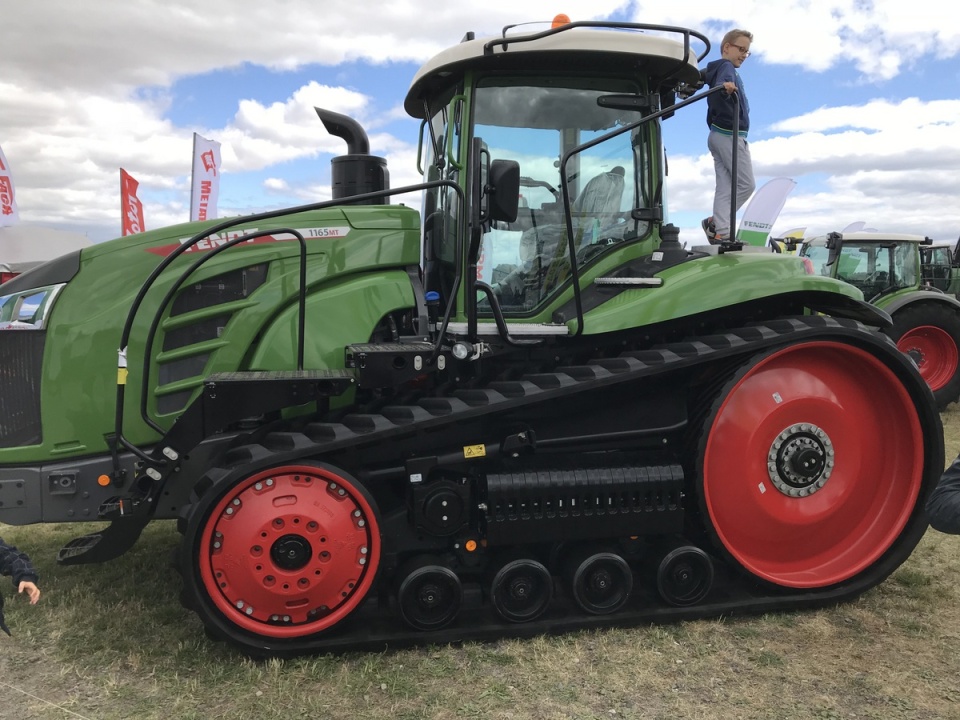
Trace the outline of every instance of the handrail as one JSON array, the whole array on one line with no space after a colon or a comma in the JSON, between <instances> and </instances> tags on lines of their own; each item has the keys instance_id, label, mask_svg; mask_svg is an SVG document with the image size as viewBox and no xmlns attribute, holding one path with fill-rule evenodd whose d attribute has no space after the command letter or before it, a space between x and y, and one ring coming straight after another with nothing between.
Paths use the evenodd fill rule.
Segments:
<instances>
[{"instance_id":1,"label":"handrail","mask_svg":"<svg viewBox=\"0 0 960 720\"><path fill-rule=\"evenodd\" d=\"M690 57L690 39L691 35L705 44L705 51L696 57L699 64L709 53L711 45L707 37L698 32L684 27L639 23L592 21L575 21L534 34L526 35L520 35L507 38L506 34L508 30L517 27L517 24L505 26L502 31L502 37L490 40L484 44L484 55L492 54L496 46L503 46L505 51L510 44L530 42L580 27L637 30L649 30L681 34L684 39L684 58Z\"/></svg>"},{"instance_id":2,"label":"handrail","mask_svg":"<svg viewBox=\"0 0 960 720\"><path fill-rule=\"evenodd\" d=\"M149 275L140 288L129 310L121 333L119 349L123 362L135 319L148 292L159 277L175 260L203 239L239 225L305 212L360 203L369 200L431 189L438 187L452 187L459 197L461 209L458 215L462 232L464 220L464 197L462 189L451 180L439 180L391 189L385 189L346 198L341 198L228 219L194 235L166 256ZM126 378L118 373L115 413L115 428L114 443L125 448L150 465L165 465L169 460L148 454L124 436L123 431L125 388ZM224 244L204 256L209 256L259 234L252 233ZM301 245L300 265L301 294L305 293L305 246ZM455 294L451 294L443 324L444 330L448 324L452 307L455 301ZM203 261L202 259L188 268L178 282L182 283ZM304 302L301 296L299 323L304 326ZM114 472L120 475L119 456L114 452ZM302 348L298 347L298 366L302 367ZM458 266L455 287L459 285L461 271ZM166 432L148 420L149 425L161 433ZM436 341L435 354L439 351L441 334ZM156 324L151 324L151 337L156 331ZM148 378L146 372L142 380L145 389ZM460 253L460 243L457 243L457 257ZM145 363L149 363L149 355L145 355Z\"/></svg>"}]
</instances>

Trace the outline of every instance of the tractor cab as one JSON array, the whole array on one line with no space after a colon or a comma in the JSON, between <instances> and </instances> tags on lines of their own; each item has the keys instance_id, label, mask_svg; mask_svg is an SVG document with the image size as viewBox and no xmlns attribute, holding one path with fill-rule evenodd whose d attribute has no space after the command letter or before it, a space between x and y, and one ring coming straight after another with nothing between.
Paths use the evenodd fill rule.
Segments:
<instances>
[{"instance_id":1,"label":"tractor cab","mask_svg":"<svg viewBox=\"0 0 960 720\"><path fill-rule=\"evenodd\" d=\"M960 278L956 277L957 273L954 261L953 247L948 244L932 244L920 247L921 263L921 278L923 283L944 292L956 295L960 289Z\"/></svg>"},{"instance_id":2,"label":"tractor cab","mask_svg":"<svg viewBox=\"0 0 960 720\"><path fill-rule=\"evenodd\" d=\"M800 251L801 256L807 258L812 262L815 274L837 278L855 286L862 291L865 299L872 301L881 296L908 289L916 289L922 284L919 249L925 244L929 244L929 239L918 235L896 234L869 232L831 233L824 237L814 238L805 242Z\"/></svg>"},{"instance_id":3,"label":"tractor cab","mask_svg":"<svg viewBox=\"0 0 960 720\"><path fill-rule=\"evenodd\" d=\"M692 31L646 25L585 22L565 24L542 32L505 28L500 39L476 40L469 33L463 42L429 61L414 79L406 101L406 111L420 119L424 182L435 184L424 192L423 222L426 290L438 294L443 308L452 296L459 302L457 320L496 315L550 325L553 312L603 272L657 249L665 216L663 205L663 155L659 121L674 103L676 93L701 82L697 64L710 48L707 39ZM496 186L488 180L496 164L514 168L509 184L501 172ZM703 45L699 58L690 45L693 38ZM495 206L487 207L493 195L501 196Z\"/></svg>"}]
</instances>

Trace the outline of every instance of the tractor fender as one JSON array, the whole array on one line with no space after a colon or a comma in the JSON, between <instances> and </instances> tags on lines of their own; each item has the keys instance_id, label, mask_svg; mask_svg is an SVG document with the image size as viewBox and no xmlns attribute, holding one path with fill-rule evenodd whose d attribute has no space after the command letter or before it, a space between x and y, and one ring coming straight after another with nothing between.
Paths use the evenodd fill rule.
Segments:
<instances>
[{"instance_id":1,"label":"tractor fender","mask_svg":"<svg viewBox=\"0 0 960 720\"><path fill-rule=\"evenodd\" d=\"M888 314L892 315L898 310L908 305L912 305L916 303L944 303L953 307L960 313L960 302L955 297L937 289L931 288L917 291L905 294L898 297L882 308Z\"/></svg>"}]
</instances>

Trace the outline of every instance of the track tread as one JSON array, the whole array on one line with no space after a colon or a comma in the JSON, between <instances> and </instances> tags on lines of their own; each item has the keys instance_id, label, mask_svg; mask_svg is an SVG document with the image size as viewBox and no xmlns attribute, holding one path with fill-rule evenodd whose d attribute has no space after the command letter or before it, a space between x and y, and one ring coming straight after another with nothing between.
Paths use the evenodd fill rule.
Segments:
<instances>
[{"instance_id":1,"label":"track tread","mask_svg":"<svg viewBox=\"0 0 960 720\"><path fill-rule=\"evenodd\" d=\"M271 432L259 443L230 450L222 467L211 469L196 486L200 493L275 464L320 458L331 452L407 438L432 429L604 387L663 375L671 371L712 363L729 368L758 353L789 342L822 339L836 339L887 354L891 363L903 362L899 373L906 378L914 371L888 338L860 323L823 316L804 316L742 327L665 344L646 350L625 352L614 358L595 358L581 364L557 367L554 372L534 372L513 379L492 381L480 388L456 389L442 397L423 397L410 404L387 405L377 412L348 414L339 422L313 422L299 432ZM382 624L382 609L361 610L342 630L279 644L241 634L226 638L251 652L286 655L313 652L376 649L407 644L438 643L506 636L528 637L542 633L592 627L607 627L780 609L816 607L851 599L880 581L873 577L859 578L841 585L816 591L771 593L750 586L709 598L703 604L689 608L635 607L635 602L612 616L583 617L565 608L523 625L486 620L471 626L454 625L439 631L416 633ZM193 502L181 508L181 518L188 518L199 495L194 493ZM181 551L181 562L188 562L189 550ZM222 630L207 630L220 637ZM922 384L918 375L914 386Z\"/></svg>"}]
</instances>

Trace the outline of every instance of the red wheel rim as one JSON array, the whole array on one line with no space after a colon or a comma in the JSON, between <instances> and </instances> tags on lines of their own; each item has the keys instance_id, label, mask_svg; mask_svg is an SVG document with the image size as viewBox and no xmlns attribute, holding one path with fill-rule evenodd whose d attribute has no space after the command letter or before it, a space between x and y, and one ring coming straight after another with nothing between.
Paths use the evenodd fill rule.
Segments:
<instances>
[{"instance_id":1,"label":"red wheel rim","mask_svg":"<svg viewBox=\"0 0 960 720\"><path fill-rule=\"evenodd\" d=\"M855 347L832 342L815 342L784 349L761 360L738 381L723 402L712 423L704 455L702 484L705 509L720 543L739 564L758 577L778 585L797 588L824 587L847 580L874 563L897 539L914 509L922 483L923 445L921 426L909 394L890 369L872 355ZM807 454L821 461L819 472L815 463L799 489L782 480L797 481L797 469ZM811 449L820 446L821 456Z\"/></svg>"},{"instance_id":2,"label":"red wheel rim","mask_svg":"<svg viewBox=\"0 0 960 720\"><path fill-rule=\"evenodd\" d=\"M913 328L902 335L896 344L900 351L911 356L917 364L920 374L933 391L941 389L955 376L960 360L956 342L951 335L940 327L926 325Z\"/></svg>"},{"instance_id":3,"label":"red wheel rim","mask_svg":"<svg viewBox=\"0 0 960 720\"><path fill-rule=\"evenodd\" d=\"M201 579L210 598L227 619L237 626L256 634L276 638L302 637L328 629L338 623L360 604L373 584L380 557L380 541L375 512L364 494L350 481L330 470L311 466L285 466L257 473L231 489L215 506L207 518L200 537L199 564Z\"/></svg>"}]
</instances>

